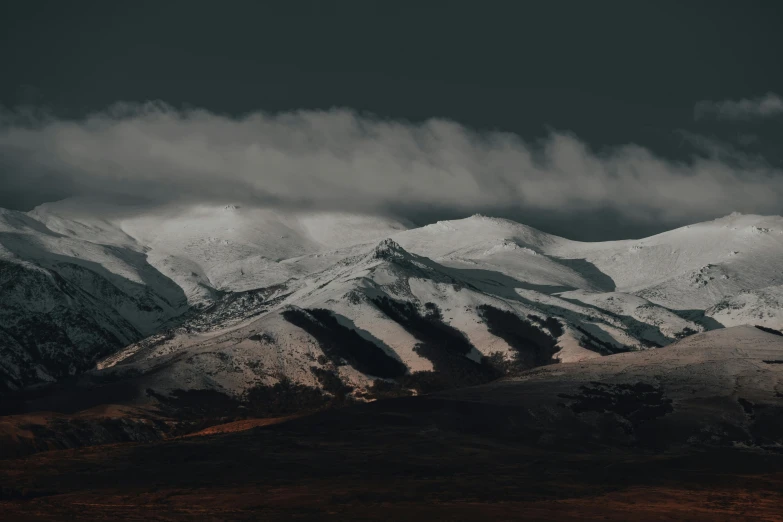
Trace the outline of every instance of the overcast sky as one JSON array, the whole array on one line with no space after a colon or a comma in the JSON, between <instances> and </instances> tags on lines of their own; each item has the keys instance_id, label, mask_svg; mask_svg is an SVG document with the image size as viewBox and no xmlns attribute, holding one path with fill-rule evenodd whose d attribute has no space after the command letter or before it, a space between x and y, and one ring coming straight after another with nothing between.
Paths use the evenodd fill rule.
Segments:
<instances>
[{"instance_id":1,"label":"overcast sky","mask_svg":"<svg viewBox=\"0 0 783 522\"><path fill-rule=\"evenodd\" d=\"M382 1L172 2L4 2L0 9L0 206L24 210L45 201L72 195L172 199L348 209L396 214L422 222L479 212L509 217L577 240L635 237L736 211L780 214L783 210L783 163L780 148L783 120L783 8L773 2L526 2L434 2L425 9Z\"/></svg>"}]
</instances>

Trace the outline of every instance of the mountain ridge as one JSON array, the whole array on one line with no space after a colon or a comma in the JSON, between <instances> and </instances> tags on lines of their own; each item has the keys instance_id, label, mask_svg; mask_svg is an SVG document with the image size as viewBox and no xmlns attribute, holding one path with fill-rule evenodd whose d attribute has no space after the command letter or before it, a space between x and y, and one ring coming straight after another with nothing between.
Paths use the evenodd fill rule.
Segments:
<instances>
[{"instance_id":1,"label":"mountain ridge","mask_svg":"<svg viewBox=\"0 0 783 522\"><path fill-rule=\"evenodd\" d=\"M0 358L6 388L13 389L78 373L108 355L102 369L144 337L171 337L162 344L183 349L194 339L201 344L263 318L283 306L330 309L340 323L405 360L413 371L432 371L432 366L414 352L417 339L383 313L373 299L386 299L416 308L414 315L440 314L444 326L465 334L474 347L468 356L476 362L497 352L513 357L513 348L492 333L479 309L486 305L509 311L524 321L553 319L566 325L554 360L574 360L623 349L641 349L665 345L687 334L735 324L760 324L777 330L783 327L779 290L783 276L783 246L783 217L735 214L641 239L594 243L574 242L509 220L478 215L414 228L393 219L335 213L242 208L235 205L192 206L180 209L113 208L74 200L40 206L28 213L0 210L0 259L20 275L12 277L20 287L32 285L36 274L48 274L45 282L57 277L89 292L78 301L93 302L93 332L115 331L114 323L132 325L122 337L81 353L74 368L45 370L46 364L33 363L15 339L24 337L24 320L32 314L6 291L0 298L0 309L9 324L19 325L6 339ZM61 325L75 303L62 288L46 283L63 302L54 309L62 317L42 320ZM277 350L299 352L296 343L315 348L318 343L301 330ZM288 332L294 326L284 321L271 328ZM348 380L372 386L365 378L354 374ZM19 365L26 366L26 378L20 378ZM108 321L106 314L122 318Z\"/></svg>"}]
</instances>

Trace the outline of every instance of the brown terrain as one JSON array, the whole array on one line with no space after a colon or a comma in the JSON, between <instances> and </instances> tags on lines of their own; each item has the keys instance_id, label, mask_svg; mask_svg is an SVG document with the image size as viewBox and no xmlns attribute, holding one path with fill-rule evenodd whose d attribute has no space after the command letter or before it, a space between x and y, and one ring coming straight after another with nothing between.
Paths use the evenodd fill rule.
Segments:
<instances>
[{"instance_id":1,"label":"brown terrain","mask_svg":"<svg viewBox=\"0 0 783 522\"><path fill-rule=\"evenodd\" d=\"M212 427L190 436L145 443L132 442L41 452L28 457L0 460L0 506L5 520L309 520L322 519L345 520L617 520L770 521L783 520L783 454L731 448L687 449L656 452L640 449L586 445L584 450L551 450L516 439L514 432L492 430L480 425L497 412L475 418L478 412L464 405L424 397L386 401L290 419L250 419Z\"/></svg>"}]
</instances>

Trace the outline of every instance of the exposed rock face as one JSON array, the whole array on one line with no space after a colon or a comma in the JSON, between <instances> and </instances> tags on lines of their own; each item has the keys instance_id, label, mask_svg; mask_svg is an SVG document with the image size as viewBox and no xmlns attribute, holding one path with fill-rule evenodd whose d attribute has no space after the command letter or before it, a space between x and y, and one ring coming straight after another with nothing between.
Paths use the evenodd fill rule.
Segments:
<instances>
[{"instance_id":1,"label":"exposed rock face","mask_svg":"<svg viewBox=\"0 0 783 522\"><path fill-rule=\"evenodd\" d=\"M2 301L0 308L0 388L8 391L44 381L52 381L77 374L94 366L97 360L140 338L145 334L110 306L110 302L119 306L152 308L123 294L95 273L91 274L93 281L102 283L91 288L103 290L91 293L87 286L69 281L58 272L40 267L14 263L0 260L0 293Z\"/></svg>"}]
</instances>

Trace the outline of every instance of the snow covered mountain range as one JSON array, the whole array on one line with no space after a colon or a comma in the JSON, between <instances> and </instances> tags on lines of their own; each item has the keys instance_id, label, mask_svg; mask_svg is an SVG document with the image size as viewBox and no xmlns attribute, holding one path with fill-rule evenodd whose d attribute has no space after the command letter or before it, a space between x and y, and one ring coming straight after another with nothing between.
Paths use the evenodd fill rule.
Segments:
<instances>
[{"instance_id":1,"label":"snow covered mountain range","mask_svg":"<svg viewBox=\"0 0 783 522\"><path fill-rule=\"evenodd\" d=\"M59 379L96 367L105 375L133 376L140 389L170 394L183 390L212 390L239 398L253 390L285 385L362 397L394 390L432 391L452 386L485 382L511 369L526 369L559 361L578 361L620 352L654 349L697 332L743 324L783 329L783 218L735 214L639 240L585 243L560 238L508 220L477 216L415 228L404 221L374 216L206 205L154 208L113 207L88 201L68 200L41 206L28 213L0 210L0 390L11 390Z\"/></svg>"}]
</instances>

